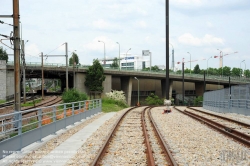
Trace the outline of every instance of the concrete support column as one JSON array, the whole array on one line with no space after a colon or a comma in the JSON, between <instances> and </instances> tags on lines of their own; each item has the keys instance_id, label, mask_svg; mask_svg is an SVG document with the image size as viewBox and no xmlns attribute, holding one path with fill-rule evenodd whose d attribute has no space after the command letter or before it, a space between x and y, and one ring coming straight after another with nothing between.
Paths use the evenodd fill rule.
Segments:
<instances>
[{"instance_id":1,"label":"concrete support column","mask_svg":"<svg viewBox=\"0 0 250 166\"><path fill-rule=\"evenodd\" d=\"M132 88L132 78L130 77L121 77L121 89L125 94L127 103L130 107L131 104L131 100Z\"/></svg>"},{"instance_id":2,"label":"concrete support column","mask_svg":"<svg viewBox=\"0 0 250 166\"><path fill-rule=\"evenodd\" d=\"M64 92L64 87L66 91L66 80L65 79L61 79L61 91Z\"/></svg>"},{"instance_id":3,"label":"concrete support column","mask_svg":"<svg viewBox=\"0 0 250 166\"><path fill-rule=\"evenodd\" d=\"M169 99L172 99L172 94L173 84L173 80L169 80L170 87L169 88Z\"/></svg>"},{"instance_id":4,"label":"concrete support column","mask_svg":"<svg viewBox=\"0 0 250 166\"><path fill-rule=\"evenodd\" d=\"M166 99L166 81L167 80L163 79L162 78L161 83L162 97L162 98Z\"/></svg>"},{"instance_id":5,"label":"concrete support column","mask_svg":"<svg viewBox=\"0 0 250 166\"><path fill-rule=\"evenodd\" d=\"M165 98L166 98L166 81L167 80L163 79L161 81L162 97ZM169 99L173 98L172 97L172 92L173 84L173 80L170 80L169 82L170 84L168 88L169 88Z\"/></svg>"},{"instance_id":6,"label":"concrete support column","mask_svg":"<svg viewBox=\"0 0 250 166\"><path fill-rule=\"evenodd\" d=\"M76 90L82 93L84 93L88 94L88 92L87 88L84 83L85 81L86 74L84 73L80 73L76 72L75 75L75 81L76 79L75 86Z\"/></svg>"},{"instance_id":7,"label":"concrete support column","mask_svg":"<svg viewBox=\"0 0 250 166\"><path fill-rule=\"evenodd\" d=\"M204 82L195 82L195 88L196 96L203 96L204 90Z\"/></svg>"},{"instance_id":8,"label":"concrete support column","mask_svg":"<svg viewBox=\"0 0 250 166\"><path fill-rule=\"evenodd\" d=\"M106 79L105 77L105 80L102 85L103 85L104 89L102 95L103 96L105 96L105 94L111 92L112 84L112 75L105 75Z\"/></svg>"}]
</instances>

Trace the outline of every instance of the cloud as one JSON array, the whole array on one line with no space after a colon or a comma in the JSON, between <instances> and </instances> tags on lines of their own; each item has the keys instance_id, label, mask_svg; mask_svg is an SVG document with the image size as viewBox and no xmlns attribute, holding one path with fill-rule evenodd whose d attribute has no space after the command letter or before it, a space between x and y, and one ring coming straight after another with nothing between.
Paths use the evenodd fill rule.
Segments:
<instances>
[{"instance_id":1,"label":"cloud","mask_svg":"<svg viewBox=\"0 0 250 166\"><path fill-rule=\"evenodd\" d=\"M102 19L98 19L98 20L92 22L94 23L92 23L94 28L101 29L110 29L108 30L113 29L117 28L118 27L114 24L110 24L112 23L106 21Z\"/></svg>"},{"instance_id":2,"label":"cloud","mask_svg":"<svg viewBox=\"0 0 250 166\"><path fill-rule=\"evenodd\" d=\"M94 51L98 51L102 52L104 48L104 44L101 42L97 42L99 41L103 41L105 44L105 50L115 50L113 49L117 48L117 43L114 41L110 39L105 36L99 36L97 37L96 37L90 42L84 45L83 44L84 49L86 49Z\"/></svg>"},{"instance_id":3,"label":"cloud","mask_svg":"<svg viewBox=\"0 0 250 166\"><path fill-rule=\"evenodd\" d=\"M146 28L147 26L147 25L145 21L138 21L137 24L138 27L142 28Z\"/></svg>"},{"instance_id":4,"label":"cloud","mask_svg":"<svg viewBox=\"0 0 250 166\"><path fill-rule=\"evenodd\" d=\"M211 35L207 34L202 38L195 37L191 34L190 33L186 33L182 35L178 38L178 40L179 42L186 45L198 46L209 45L223 45L224 43L223 39L221 38L215 37Z\"/></svg>"},{"instance_id":5,"label":"cloud","mask_svg":"<svg viewBox=\"0 0 250 166\"><path fill-rule=\"evenodd\" d=\"M25 48L25 52L28 54L33 55L37 55L41 52L37 46L36 44L27 44Z\"/></svg>"},{"instance_id":6,"label":"cloud","mask_svg":"<svg viewBox=\"0 0 250 166\"><path fill-rule=\"evenodd\" d=\"M214 26L211 22L207 21L206 24L209 28L213 28Z\"/></svg>"}]
</instances>

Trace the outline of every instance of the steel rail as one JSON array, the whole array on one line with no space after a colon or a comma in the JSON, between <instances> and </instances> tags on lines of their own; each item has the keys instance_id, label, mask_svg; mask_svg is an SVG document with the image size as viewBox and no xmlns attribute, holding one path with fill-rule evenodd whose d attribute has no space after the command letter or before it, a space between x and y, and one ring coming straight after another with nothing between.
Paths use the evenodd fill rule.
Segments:
<instances>
[{"instance_id":1,"label":"steel rail","mask_svg":"<svg viewBox=\"0 0 250 166\"><path fill-rule=\"evenodd\" d=\"M145 114L146 110L150 107L146 107L143 111L141 115L142 125L143 134L145 139L146 151L148 153L146 153L148 161L147 164L148 162L148 166L155 166L155 164L152 150L149 139L148 133L146 127L145 118Z\"/></svg>"},{"instance_id":2,"label":"steel rail","mask_svg":"<svg viewBox=\"0 0 250 166\"><path fill-rule=\"evenodd\" d=\"M201 113L202 113L213 116L218 118L222 118L221 119L236 123L245 127L249 127L250 129L250 124L242 122L229 118L218 115L211 113L199 110L194 108L188 107L187 108L189 109L200 112Z\"/></svg>"},{"instance_id":3,"label":"steel rail","mask_svg":"<svg viewBox=\"0 0 250 166\"><path fill-rule=\"evenodd\" d=\"M125 112L124 113L116 122L114 126L111 130L110 134L108 135L106 140L102 147L100 149L98 153L91 164L89 165L93 166L97 166L100 161L106 152L108 148L109 142L111 141L112 137L117 130L119 126L119 124L123 118L124 118L127 113L136 108L138 107L133 107L131 108Z\"/></svg>"},{"instance_id":4,"label":"steel rail","mask_svg":"<svg viewBox=\"0 0 250 166\"><path fill-rule=\"evenodd\" d=\"M156 124L156 123L152 116L151 112L151 108L150 107L149 111L148 115L149 113L150 122L152 126L154 131L159 143L162 148L164 155L165 153L166 160L167 160L169 165L172 166L176 166L178 165L172 155L171 150L170 152L169 147L164 140L164 139Z\"/></svg>"},{"instance_id":5,"label":"steel rail","mask_svg":"<svg viewBox=\"0 0 250 166\"><path fill-rule=\"evenodd\" d=\"M199 121L220 132L225 135L232 138L245 145L249 147L250 147L250 141L249 143L250 137L250 136L249 136L245 134L229 128L226 126L209 119L206 118L195 114L187 111L182 111L179 109L175 107L173 108L175 109L183 114L193 118L194 119Z\"/></svg>"}]
</instances>

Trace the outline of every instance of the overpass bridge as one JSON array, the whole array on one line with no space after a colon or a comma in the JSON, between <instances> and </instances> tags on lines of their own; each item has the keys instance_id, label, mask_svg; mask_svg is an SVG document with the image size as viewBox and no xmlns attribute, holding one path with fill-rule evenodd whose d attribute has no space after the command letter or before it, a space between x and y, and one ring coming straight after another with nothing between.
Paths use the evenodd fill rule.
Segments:
<instances>
[{"instance_id":1,"label":"overpass bridge","mask_svg":"<svg viewBox=\"0 0 250 166\"><path fill-rule=\"evenodd\" d=\"M137 93L138 88L137 81L133 78L136 77L139 79L140 93L140 98L147 97L150 93L154 93L160 97L166 97L166 89L165 71L153 72L155 71L129 70L110 69L105 68L104 71L106 78L103 84L104 88L103 94L112 90L123 90L125 93L127 101L129 105L134 104L138 94ZM205 77L205 85L204 82L204 75L198 74L189 74L185 73L184 77L185 93L189 93L192 92L191 95L198 96L202 96L204 92L204 89L209 90L213 90L220 89L225 87L229 87L229 77L224 77L209 75ZM60 79L62 84L61 88L62 92L66 86L66 68L65 64L50 63L46 63L43 67L45 79ZM178 74L174 72L169 72L170 83L169 92L170 92L169 96L173 98L175 94L172 94L172 92L179 94L182 94L182 74ZM88 89L84 85L87 66L80 66L75 69L75 88L82 92L89 93ZM14 94L14 66L13 62L9 62L6 66L6 93L5 91L6 96ZM26 78L41 78L41 72L42 68L40 63L26 63ZM231 77L231 85L245 84L250 82L250 79L235 77ZM73 77L73 67L69 65L68 69L69 83L69 88L73 88L74 84Z\"/></svg>"}]
</instances>

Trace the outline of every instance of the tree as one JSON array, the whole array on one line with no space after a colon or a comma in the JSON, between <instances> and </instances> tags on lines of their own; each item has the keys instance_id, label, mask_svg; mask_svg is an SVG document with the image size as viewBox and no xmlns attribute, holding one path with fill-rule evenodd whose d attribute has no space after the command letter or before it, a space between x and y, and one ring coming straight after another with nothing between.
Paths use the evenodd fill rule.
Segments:
<instances>
[{"instance_id":1,"label":"tree","mask_svg":"<svg viewBox=\"0 0 250 166\"><path fill-rule=\"evenodd\" d=\"M231 72L232 74L232 76L241 76L242 72L242 69L238 68L233 68Z\"/></svg>"},{"instance_id":2,"label":"tree","mask_svg":"<svg viewBox=\"0 0 250 166\"><path fill-rule=\"evenodd\" d=\"M198 63L194 68L193 73L196 74L200 74L200 69Z\"/></svg>"},{"instance_id":3,"label":"tree","mask_svg":"<svg viewBox=\"0 0 250 166\"><path fill-rule=\"evenodd\" d=\"M85 79L85 83L84 83L86 87L88 87L90 91L98 91L102 92L104 88L102 85L103 81L105 80L104 71L103 67L102 66L98 60L99 59L94 59L93 61L93 65L88 68L86 72L87 73Z\"/></svg>"},{"instance_id":4,"label":"tree","mask_svg":"<svg viewBox=\"0 0 250 166\"><path fill-rule=\"evenodd\" d=\"M223 76L230 76L231 74L231 67L226 66L224 67L223 68Z\"/></svg>"},{"instance_id":5,"label":"tree","mask_svg":"<svg viewBox=\"0 0 250 166\"><path fill-rule=\"evenodd\" d=\"M8 55L6 51L2 49L4 48L0 47L0 60L6 60L6 64L8 61Z\"/></svg>"},{"instance_id":6,"label":"tree","mask_svg":"<svg viewBox=\"0 0 250 166\"><path fill-rule=\"evenodd\" d=\"M244 75L245 77L250 78L250 70L248 69L244 71Z\"/></svg>"},{"instance_id":7,"label":"tree","mask_svg":"<svg viewBox=\"0 0 250 166\"><path fill-rule=\"evenodd\" d=\"M79 63L79 59L77 54L73 52L73 53L69 60L69 66L73 66L73 60L75 61L75 65L78 65ZM74 58L75 58L76 59L74 59Z\"/></svg>"},{"instance_id":8,"label":"tree","mask_svg":"<svg viewBox=\"0 0 250 166\"><path fill-rule=\"evenodd\" d=\"M110 67L114 68L118 68L119 66L118 62L118 58L114 58L113 62Z\"/></svg>"}]
</instances>

